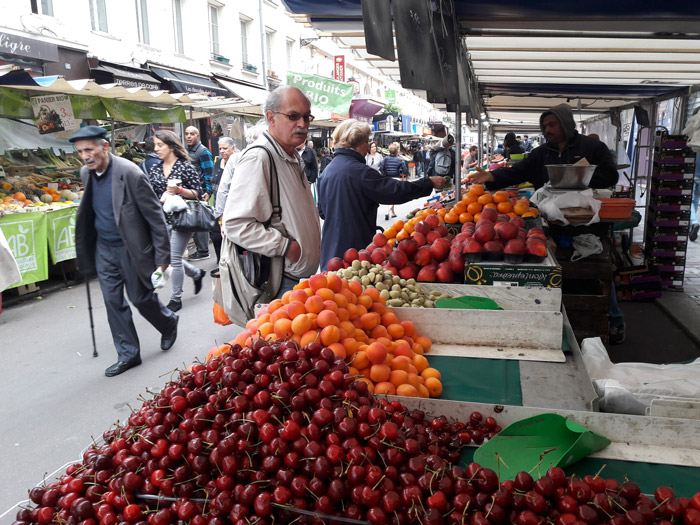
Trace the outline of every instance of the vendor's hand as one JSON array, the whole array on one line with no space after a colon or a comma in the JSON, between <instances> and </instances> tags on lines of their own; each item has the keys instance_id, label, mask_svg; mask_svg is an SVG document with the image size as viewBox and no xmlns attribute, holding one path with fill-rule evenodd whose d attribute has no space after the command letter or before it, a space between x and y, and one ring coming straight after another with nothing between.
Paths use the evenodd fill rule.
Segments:
<instances>
[{"instance_id":1,"label":"vendor's hand","mask_svg":"<svg viewBox=\"0 0 700 525\"><path fill-rule=\"evenodd\" d=\"M297 241L292 240L289 245L289 247L286 254L286 258L292 263L296 262L300 259L301 253L301 247Z\"/></svg>"},{"instance_id":2,"label":"vendor's hand","mask_svg":"<svg viewBox=\"0 0 700 525\"><path fill-rule=\"evenodd\" d=\"M493 174L489 171L477 166L476 171L471 173L467 175L467 181L474 183L482 183L493 182L494 180Z\"/></svg>"},{"instance_id":3,"label":"vendor's hand","mask_svg":"<svg viewBox=\"0 0 700 525\"><path fill-rule=\"evenodd\" d=\"M430 179L433 184L434 189L440 189L444 187L445 185L445 181L444 177L438 176L431 176Z\"/></svg>"}]
</instances>

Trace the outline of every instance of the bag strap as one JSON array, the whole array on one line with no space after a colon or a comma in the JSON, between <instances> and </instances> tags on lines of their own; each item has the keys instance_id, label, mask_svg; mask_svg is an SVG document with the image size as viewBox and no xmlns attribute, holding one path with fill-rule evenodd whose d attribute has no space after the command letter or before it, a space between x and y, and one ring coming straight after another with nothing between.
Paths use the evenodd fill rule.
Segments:
<instances>
[{"instance_id":1,"label":"bag strap","mask_svg":"<svg viewBox=\"0 0 700 525\"><path fill-rule=\"evenodd\" d=\"M270 181L270 189L272 209L272 214L268 220L264 223L266 227L270 226L277 218L277 223L281 222L282 212L280 204L280 195L278 173L277 174L276 164L270 151L265 146L259 145L249 146L246 151L259 148L264 150L267 154L271 164Z\"/></svg>"}]
</instances>

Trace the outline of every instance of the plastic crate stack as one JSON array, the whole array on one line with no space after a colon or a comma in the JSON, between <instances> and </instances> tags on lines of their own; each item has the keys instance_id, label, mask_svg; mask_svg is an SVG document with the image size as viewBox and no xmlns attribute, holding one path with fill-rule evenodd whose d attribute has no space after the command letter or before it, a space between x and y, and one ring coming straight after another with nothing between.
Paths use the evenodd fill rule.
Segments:
<instances>
[{"instance_id":1,"label":"plastic crate stack","mask_svg":"<svg viewBox=\"0 0 700 525\"><path fill-rule=\"evenodd\" d=\"M690 213L695 165L695 153L687 146L686 137L682 135L670 135L663 133L657 133L654 154L652 181L646 223L645 249L647 261L658 273L663 287L681 291L683 287L690 219Z\"/></svg>"}]
</instances>

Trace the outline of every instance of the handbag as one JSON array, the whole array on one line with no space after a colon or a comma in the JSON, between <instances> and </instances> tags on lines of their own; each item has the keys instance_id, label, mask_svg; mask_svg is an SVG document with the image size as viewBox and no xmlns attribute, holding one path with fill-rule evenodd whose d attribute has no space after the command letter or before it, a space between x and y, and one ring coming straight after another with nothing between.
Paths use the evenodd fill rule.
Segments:
<instances>
[{"instance_id":1,"label":"handbag","mask_svg":"<svg viewBox=\"0 0 700 525\"><path fill-rule=\"evenodd\" d=\"M269 257L248 250L236 244L224 235L222 241L219 269L220 275L220 290L214 290L215 299L220 304L232 322L239 326L244 326L248 320L254 317L254 308L256 304L270 302L277 294L281 286L284 269L284 256ZM253 146L247 149L263 148L269 156L271 165L270 182L270 189L272 208L272 215L265 223L265 227L271 227L283 232L281 224L281 213L278 175L273 157L267 148L260 146Z\"/></svg>"},{"instance_id":2,"label":"handbag","mask_svg":"<svg viewBox=\"0 0 700 525\"><path fill-rule=\"evenodd\" d=\"M183 210L173 212L171 218L173 230L187 232L207 232L212 230L218 225L212 208L205 203L198 200L185 200L187 207Z\"/></svg>"}]
</instances>

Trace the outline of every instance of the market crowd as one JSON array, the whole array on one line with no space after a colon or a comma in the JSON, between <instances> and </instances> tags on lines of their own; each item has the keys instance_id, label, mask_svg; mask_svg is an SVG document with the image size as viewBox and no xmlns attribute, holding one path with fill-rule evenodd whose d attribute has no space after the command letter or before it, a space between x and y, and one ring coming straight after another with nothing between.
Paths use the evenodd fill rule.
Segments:
<instances>
[{"instance_id":1,"label":"market crowd","mask_svg":"<svg viewBox=\"0 0 700 525\"><path fill-rule=\"evenodd\" d=\"M334 156L324 147L319 158L307 133L314 118L309 100L299 89L285 85L270 93L264 105L264 120L248 132L249 147L239 152L231 138L220 136L217 159L202 143L197 127L185 128L185 145L174 132L159 129L147 142L147 160L140 166L109 153L105 130L95 126L83 127L70 138L84 163L81 174L86 191L78 212L76 235L79 268L84 275L98 277L118 358L104 373L115 376L141 363L139 339L133 323L129 302L162 334L161 347L165 352L175 344L186 276L192 280L194 294L200 293L206 272L188 262L209 258L210 241L219 260L224 237L240 253L254 252L267 261L281 261L281 277L271 285L270 297L279 297L301 280L325 269L330 258L341 256L349 248L367 246L376 232L377 211L381 205L390 206L384 218L395 217L394 205L432 194L433 189L441 189L455 169L456 145L446 126L437 123L432 130L436 141L429 147L418 143L412 155L416 178L411 179L398 143L391 144L385 157L371 139L372 129L368 124L349 118L333 131ZM492 189L530 180L537 188L547 181L545 165L554 154L565 154L572 164L581 155L598 165L593 180L594 188L614 185L618 176L605 146L577 133L569 106L561 105L543 114L540 123L548 143L532 150L526 159L512 167L485 172L478 164L478 146L468 147L461 160L472 181L484 182ZM180 213L180 200L209 203L219 227L193 234L173 228L174 214ZM526 152L531 146L526 135L523 142L509 132L504 141L505 156ZM155 289L168 273L171 283L170 301L164 306ZM186 257L191 237L197 249ZM247 279L260 277L254 271Z\"/></svg>"}]
</instances>

